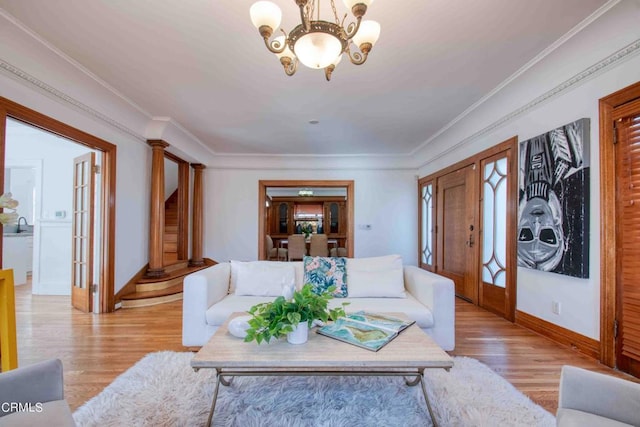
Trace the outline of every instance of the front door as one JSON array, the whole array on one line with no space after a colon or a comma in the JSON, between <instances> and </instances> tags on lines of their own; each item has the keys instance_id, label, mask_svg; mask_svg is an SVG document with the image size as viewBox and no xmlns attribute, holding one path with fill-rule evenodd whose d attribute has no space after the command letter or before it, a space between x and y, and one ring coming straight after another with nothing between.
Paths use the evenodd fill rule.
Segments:
<instances>
[{"instance_id":1,"label":"front door","mask_svg":"<svg viewBox=\"0 0 640 427\"><path fill-rule=\"evenodd\" d=\"M616 243L616 255L618 260L617 277L617 305L618 337L616 341L616 364L618 368L635 376L640 376L640 264L638 260L640 256L640 99L613 111L623 117L616 118L615 127L618 137L615 149L616 191Z\"/></svg>"},{"instance_id":2,"label":"front door","mask_svg":"<svg viewBox=\"0 0 640 427\"><path fill-rule=\"evenodd\" d=\"M91 152L74 159L73 188L72 244L72 272L71 276L72 290L72 307L87 313L92 311L93 254L94 206L94 186L95 154Z\"/></svg>"},{"instance_id":3,"label":"front door","mask_svg":"<svg viewBox=\"0 0 640 427\"><path fill-rule=\"evenodd\" d=\"M477 237L478 233L476 220L477 216L477 193L476 189L475 166L471 165L443 175L437 179L437 196L436 229L437 243L436 271L440 274L454 280L456 295L477 304L478 293L477 280L478 252Z\"/></svg>"}]
</instances>

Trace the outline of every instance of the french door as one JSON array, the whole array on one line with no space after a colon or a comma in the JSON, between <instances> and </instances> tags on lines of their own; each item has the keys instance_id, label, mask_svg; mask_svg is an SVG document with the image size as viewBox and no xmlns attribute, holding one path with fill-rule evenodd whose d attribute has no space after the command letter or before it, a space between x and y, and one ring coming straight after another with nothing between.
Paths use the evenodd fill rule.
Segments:
<instances>
[{"instance_id":1,"label":"french door","mask_svg":"<svg viewBox=\"0 0 640 427\"><path fill-rule=\"evenodd\" d=\"M72 290L72 307L87 313L92 311L93 252L94 220L94 185L95 155L92 151L74 159L73 188L72 246L72 272L71 276Z\"/></svg>"}]
</instances>

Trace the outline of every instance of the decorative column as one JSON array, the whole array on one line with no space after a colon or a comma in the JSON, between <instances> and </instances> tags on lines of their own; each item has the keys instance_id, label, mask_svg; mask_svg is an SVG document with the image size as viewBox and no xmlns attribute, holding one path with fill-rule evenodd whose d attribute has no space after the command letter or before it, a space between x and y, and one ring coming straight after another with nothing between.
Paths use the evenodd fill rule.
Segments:
<instances>
[{"instance_id":1,"label":"decorative column","mask_svg":"<svg viewBox=\"0 0 640 427\"><path fill-rule=\"evenodd\" d=\"M203 170L207 167L202 164L190 164L194 170L193 195L192 222L192 257L189 263L190 266L200 266L204 265L203 254L203 220L204 216L203 207Z\"/></svg>"},{"instance_id":2,"label":"decorative column","mask_svg":"<svg viewBox=\"0 0 640 427\"><path fill-rule=\"evenodd\" d=\"M149 266L145 275L148 278L158 278L167 276L164 270L163 260L164 230L165 219L164 216L165 207L164 186L164 150L169 144L161 140L148 140L149 145L151 145L152 149L151 188L150 222L149 245Z\"/></svg>"}]
</instances>

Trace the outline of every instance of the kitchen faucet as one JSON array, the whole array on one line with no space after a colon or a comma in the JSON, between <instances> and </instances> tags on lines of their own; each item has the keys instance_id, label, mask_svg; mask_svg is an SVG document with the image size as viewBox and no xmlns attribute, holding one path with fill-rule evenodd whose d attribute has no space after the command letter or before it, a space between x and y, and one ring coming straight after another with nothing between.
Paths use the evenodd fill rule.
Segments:
<instances>
[{"instance_id":1,"label":"kitchen faucet","mask_svg":"<svg viewBox=\"0 0 640 427\"><path fill-rule=\"evenodd\" d=\"M22 231L20 227L21 223L21 220L24 220L24 225L27 226L28 226L28 223L26 218L24 217L20 217L18 218L17 229L17 233L21 233ZM27 231L26 229L25 231Z\"/></svg>"}]
</instances>

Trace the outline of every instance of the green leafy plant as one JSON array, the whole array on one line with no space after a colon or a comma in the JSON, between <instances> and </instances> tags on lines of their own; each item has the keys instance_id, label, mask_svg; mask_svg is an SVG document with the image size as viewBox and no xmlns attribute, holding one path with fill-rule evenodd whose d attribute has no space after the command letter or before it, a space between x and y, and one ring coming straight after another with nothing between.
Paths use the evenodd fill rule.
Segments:
<instances>
[{"instance_id":1,"label":"green leafy plant","mask_svg":"<svg viewBox=\"0 0 640 427\"><path fill-rule=\"evenodd\" d=\"M319 294L314 293L312 285L307 284L299 291L293 292L292 297L288 299L283 296L279 296L272 302L256 304L247 311L252 317L248 322L250 327L246 332L245 342L250 342L254 340L259 344L264 341L268 342L273 338L280 338L285 336L295 328L300 322L306 322L310 328L314 320L320 320L326 323L329 319L333 320L345 315L344 308L348 303L343 303L341 307L333 309L328 309L328 302L333 298L332 294L335 290L335 286L328 288L326 292Z\"/></svg>"}]
</instances>

